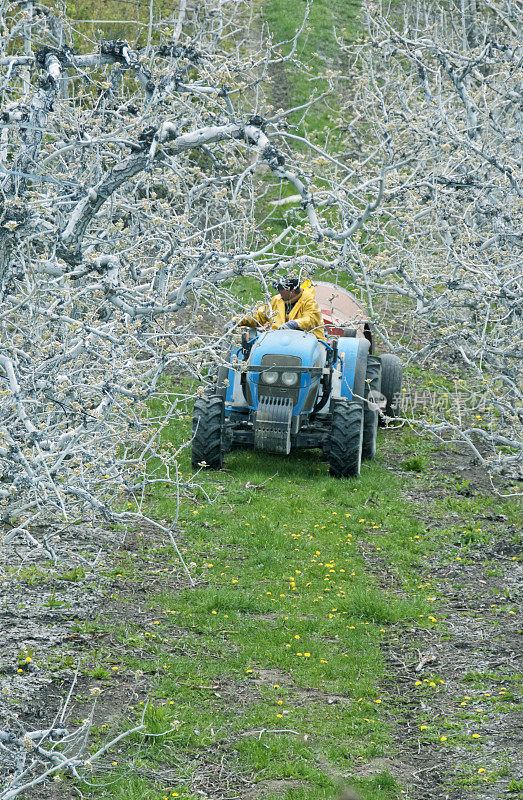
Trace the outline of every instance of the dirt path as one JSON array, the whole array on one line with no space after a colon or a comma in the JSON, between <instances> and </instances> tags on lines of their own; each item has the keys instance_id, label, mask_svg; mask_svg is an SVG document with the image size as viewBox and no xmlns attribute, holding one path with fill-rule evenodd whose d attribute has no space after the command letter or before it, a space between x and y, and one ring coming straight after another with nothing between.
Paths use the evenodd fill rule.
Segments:
<instances>
[{"instance_id":1,"label":"dirt path","mask_svg":"<svg viewBox=\"0 0 523 800\"><path fill-rule=\"evenodd\" d=\"M443 621L443 629L438 635L403 632L386 650L391 677L391 693L396 695L402 719L397 729L398 767L402 773L411 797L419 799L438 797L460 800L509 796L509 786L522 778L523 724L520 707L521 646L518 616L521 612L521 597L518 591L522 584L521 564L513 561L513 553L520 550L501 538L496 549L481 548L456 566L436 562L430 565L427 575L431 580L431 590L447 599L438 604L438 615Z\"/></svg>"}]
</instances>

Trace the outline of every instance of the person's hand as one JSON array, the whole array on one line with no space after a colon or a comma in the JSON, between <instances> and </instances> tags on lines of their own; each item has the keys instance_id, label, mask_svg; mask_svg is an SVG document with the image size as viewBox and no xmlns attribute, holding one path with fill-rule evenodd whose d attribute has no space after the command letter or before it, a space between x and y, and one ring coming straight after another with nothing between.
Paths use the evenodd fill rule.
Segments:
<instances>
[{"instance_id":1,"label":"person's hand","mask_svg":"<svg viewBox=\"0 0 523 800\"><path fill-rule=\"evenodd\" d=\"M299 325L296 321L292 320L282 324L279 328L280 330L284 329L299 330L301 329Z\"/></svg>"}]
</instances>

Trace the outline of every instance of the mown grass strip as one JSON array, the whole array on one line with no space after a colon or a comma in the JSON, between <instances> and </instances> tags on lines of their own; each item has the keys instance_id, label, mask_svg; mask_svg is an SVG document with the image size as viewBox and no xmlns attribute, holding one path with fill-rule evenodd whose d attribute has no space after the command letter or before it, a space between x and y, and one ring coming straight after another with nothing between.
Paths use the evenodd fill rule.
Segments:
<instances>
[{"instance_id":1,"label":"mown grass strip","mask_svg":"<svg viewBox=\"0 0 523 800\"><path fill-rule=\"evenodd\" d=\"M275 100L289 99L289 106L297 106L308 101L314 89L318 95L327 87L326 80L319 80L314 76L325 75L327 71L341 66L339 49L336 36L355 37L359 29L358 15L361 7L360 0L314 0L310 7L308 22L299 41L295 56L305 65L310 68L308 74L302 70L298 70L289 62L276 70L272 76L273 84L273 95ZM263 4L263 17L267 24L275 44L291 40L301 25L305 15L307 6L306 0L266 0ZM321 138L321 132L329 122L329 108L324 104L313 105L307 113L308 127ZM283 45L284 56L290 51L290 45ZM336 103L336 97L330 100Z\"/></svg>"},{"instance_id":2,"label":"mown grass strip","mask_svg":"<svg viewBox=\"0 0 523 800\"><path fill-rule=\"evenodd\" d=\"M114 796L119 798L125 789L135 799L175 797L194 800L204 775L212 775L210 796L222 796L228 785L231 796L241 796L247 780L259 783L259 797L290 800L337 799L340 785L362 765L394 752L393 723L399 712L385 688L390 676L381 652L381 642L442 625L437 593L426 576L425 557L445 543L445 559L461 561L477 540L461 536L465 528L479 537L478 517L496 506L515 522L517 510L490 497L462 496L453 476L436 478L442 499L430 503L432 522L454 510L459 514L456 530L427 527L418 508L404 497L422 484L429 491L436 477L393 471L386 467L399 451L415 447L429 460L435 457L436 446L412 438L408 431L380 431L377 461L364 465L360 480L332 480L318 450L285 458L241 450L228 454L224 472L203 472L195 477L203 492L182 502L179 534L198 585L195 589L162 586L161 576L176 569L176 556L169 545L141 535L142 552L136 559L123 553L110 573L125 584L148 581L152 587L139 620L106 627L122 654L100 653L98 670L93 676L106 684L138 674L150 677L149 698L127 709L129 726L145 711L147 740L136 739L139 756L130 749L125 759L128 772L114 762ZM352 780L366 800L400 797L400 788L388 773ZM158 486L149 500L153 512L163 519L172 518L177 501ZM435 671L422 682L412 673L420 694L445 691L446 677ZM187 416L162 432L175 445L189 437L190 420ZM423 735L440 744L446 736L458 736L454 723L431 729L423 719ZM194 483L187 450L180 461L181 476ZM169 764L169 786L154 778ZM104 796L113 797L104 778ZM141 773L151 776L144 784Z\"/></svg>"},{"instance_id":3,"label":"mown grass strip","mask_svg":"<svg viewBox=\"0 0 523 800\"><path fill-rule=\"evenodd\" d=\"M160 671L146 715L149 733L170 732L147 747L147 761L194 761L188 781L177 788L178 796L189 799L201 759L222 760L234 771L269 786L271 781L303 781L303 786L265 797L336 798L342 778L359 763L387 753L389 730L381 710L388 703L378 687L384 671L379 645L390 626L403 622L428 625L429 606L422 600L384 591L366 566L359 545L386 531L390 548L400 552L407 571L425 549L421 523L409 517L398 493L399 479L378 463L366 465L359 481L335 481L317 451L285 458L237 450L228 456L226 473L199 475L202 486L214 502L184 503L180 530L198 578L198 588L157 593L148 600L155 627L120 630L120 640L134 645L136 655L128 657L125 670ZM397 797L396 783L388 776L359 782L365 798ZM157 516L172 518L176 500L159 492L150 500ZM174 554L154 548L158 571L170 565ZM174 441L187 435L187 419L164 434ZM183 476L190 474L188 455L180 465ZM375 552L384 551L376 539Z\"/></svg>"}]
</instances>

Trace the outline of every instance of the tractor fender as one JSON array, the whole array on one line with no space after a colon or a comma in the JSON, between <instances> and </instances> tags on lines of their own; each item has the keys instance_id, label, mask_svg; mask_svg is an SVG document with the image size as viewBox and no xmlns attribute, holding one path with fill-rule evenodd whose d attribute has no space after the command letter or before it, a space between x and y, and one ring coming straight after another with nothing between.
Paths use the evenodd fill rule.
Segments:
<instances>
[{"instance_id":1,"label":"tractor fender","mask_svg":"<svg viewBox=\"0 0 523 800\"><path fill-rule=\"evenodd\" d=\"M225 394L226 412L227 414L227 407L231 406L241 408L248 408L241 384L241 365L242 352L241 348L232 348L230 356L231 363L235 356L239 367L235 368L229 364L227 377L228 383Z\"/></svg>"},{"instance_id":2,"label":"tractor fender","mask_svg":"<svg viewBox=\"0 0 523 800\"><path fill-rule=\"evenodd\" d=\"M213 394L221 398L225 401L227 392L228 381L229 375L229 367L225 365L219 365L216 377L215 389Z\"/></svg>"},{"instance_id":3,"label":"tractor fender","mask_svg":"<svg viewBox=\"0 0 523 800\"><path fill-rule=\"evenodd\" d=\"M365 383L367 367L367 359L370 347L370 343L367 339L361 338L340 337L338 341L338 361L333 369L331 395L331 399L343 399L362 402L365 394Z\"/></svg>"}]
</instances>

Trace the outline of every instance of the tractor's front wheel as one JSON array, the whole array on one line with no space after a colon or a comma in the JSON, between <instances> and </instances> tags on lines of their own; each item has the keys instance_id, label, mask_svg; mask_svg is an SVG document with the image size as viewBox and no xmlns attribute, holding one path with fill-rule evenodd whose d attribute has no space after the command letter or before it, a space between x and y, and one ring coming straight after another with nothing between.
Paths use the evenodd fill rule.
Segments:
<instances>
[{"instance_id":1,"label":"tractor's front wheel","mask_svg":"<svg viewBox=\"0 0 523 800\"><path fill-rule=\"evenodd\" d=\"M354 401L348 402L339 401L334 403L332 411L332 420L329 453L329 472L334 477L357 477L360 473L362 452L363 430L363 404Z\"/></svg>"},{"instance_id":2,"label":"tractor's front wheel","mask_svg":"<svg viewBox=\"0 0 523 800\"><path fill-rule=\"evenodd\" d=\"M196 469L203 465L213 469L219 469L223 466L224 446L224 401L222 397L216 396L197 398L194 405L192 425L192 439L191 460L192 468Z\"/></svg>"}]
</instances>

